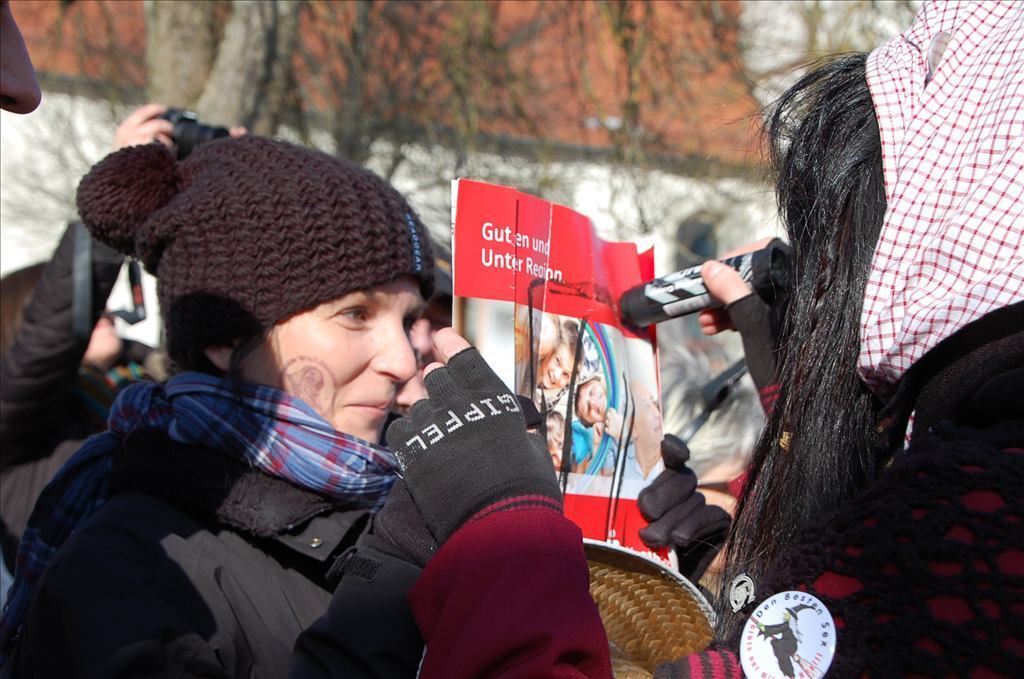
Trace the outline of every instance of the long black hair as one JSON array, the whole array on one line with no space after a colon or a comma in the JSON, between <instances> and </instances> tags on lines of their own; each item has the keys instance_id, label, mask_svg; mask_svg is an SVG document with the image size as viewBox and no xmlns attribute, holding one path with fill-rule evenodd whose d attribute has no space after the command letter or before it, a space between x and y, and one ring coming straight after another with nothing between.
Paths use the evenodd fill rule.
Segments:
<instances>
[{"instance_id":1,"label":"long black hair","mask_svg":"<svg viewBox=\"0 0 1024 679\"><path fill-rule=\"evenodd\" d=\"M731 578L745 572L756 581L802 528L825 517L872 479L885 461L877 459L870 444L879 403L858 377L859 324L867 276L886 207L879 130L865 76L866 54L835 56L814 66L767 111L766 134L769 157L775 174L778 205L793 249L791 294L779 355L780 396L757 443L727 549L727 563L721 587L727 591ZM727 638L744 621L727 609L727 596L720 596L719 635Z\"/></svg>"}]
</instances>

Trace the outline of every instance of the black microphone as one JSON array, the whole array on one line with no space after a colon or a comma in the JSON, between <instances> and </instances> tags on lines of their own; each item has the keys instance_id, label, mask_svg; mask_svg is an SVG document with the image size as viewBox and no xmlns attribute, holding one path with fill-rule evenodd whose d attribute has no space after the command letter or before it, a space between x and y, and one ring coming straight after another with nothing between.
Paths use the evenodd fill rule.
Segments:
<instances>
[{"instance_id":1,"label":"black microphone","mask_svg":"<svg viewBox=\"0 0 1024 679\"><path fill-rule=\"evenodd\" d=\"M666 320L720 305L709 295L701 276L701 265L697 265L636 286L626 291L620 301L620 314L626 322L638 327L643 327ZM776 238L762 249L722 260L721 262L737 271L740 275L764 301L770 304L789 289L789 266L791 247Z\"/></svg>"}]
</instances>

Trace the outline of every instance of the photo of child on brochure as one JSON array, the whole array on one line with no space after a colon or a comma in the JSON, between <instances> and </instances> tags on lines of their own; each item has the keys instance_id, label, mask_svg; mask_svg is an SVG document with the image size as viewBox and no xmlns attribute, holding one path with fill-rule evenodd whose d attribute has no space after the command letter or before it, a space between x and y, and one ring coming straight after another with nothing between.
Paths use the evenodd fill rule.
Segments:
<instances>
[{"instance_id":1,"label":"photo of child on brochure","mask_svg":"<svg viewBox=\"0 0 1024 679\"><path fill-rule=\"evenodd\" d=\"M632 497L661 470L660 443L662 434L660 406L649 385L641 378L630 384L630 373L617 349L627 341L616 328L571 317L536 311L531 316L529 306L519 306L515 317L516 337L516 390L533 401L544 417L544 432L555 471L566 475L566 490L572 492L595 491L605 495L611 478L621 479L621 496Z\"/></svg>"}]
</instances>

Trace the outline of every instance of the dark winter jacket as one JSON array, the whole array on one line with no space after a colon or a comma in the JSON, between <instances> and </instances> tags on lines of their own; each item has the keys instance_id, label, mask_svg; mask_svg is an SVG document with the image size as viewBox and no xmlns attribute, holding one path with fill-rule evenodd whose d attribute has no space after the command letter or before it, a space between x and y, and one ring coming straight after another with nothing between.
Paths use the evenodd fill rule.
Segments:
<instances>
[{"instance_id":1,"label":"dark winter jacket","mask_svg":"<svg viewBox=\"0 0 1024 679\"><path fill-rule=\"evenodd\" d=\"M142 430L129 436L115 457L111 480L112 498L65 543L42 578L12 658L4 669L4 677L250 677L286 677L295 638L326 612L345 562L341 559L369 519L366 510L346 511L320 496L247 467L210 449L173 443L160 432ZM423 648L404 599L420 570L379 555L383 565L370 584L344 575L338 588L354 588L356 595L341 597L361 605L334 612L351 652L337 651L331 671L337 676L368 677L413 676ZM386 620L389 636L367 634L360 622L367 619ZM304 677L301 666L291 676Z\"/></svg>"},{"instance_id":2,"label":"dark winter jacket","mask_svg":"<svg viewBox=\"0 0 1024 679\"><path fill-rule=\"evenodd\" d=\"M0 360L0 536L5 559L12 568L18 544L32 508L42 489L84 439L100 430L102 425L75 396L82 360L90 337L75 337L72 331L73 263L76 236L84 227L72 224L65 232L51 260L47 265L24 311L23 321L13 344ZM123 256L98 243L92 243L90 328L99 319L123 262ZM149 347L126 341L124 360L143 362Z\"/></svg>"},{"instance_id":3,"label":"dark winter jacket","mask_svg":"<svg viewBox=\"0 0 1024 679\"><path fill-rule=\"evenodd\" d=\"M73 267L76 235L81 226L71 225L65 232L52 258L45 268L24 311L23 320L14 342L0 363L0 443L0 468L4 469L46 457L61 440L88 437L95 429L80 417L64 417L90 337L76 337L72 331L73 299L74 294ZM100 318L123 261L123 256L96 243L92 250L92 283L90 317L93 325Z\"/></svg>"}]
</instances>

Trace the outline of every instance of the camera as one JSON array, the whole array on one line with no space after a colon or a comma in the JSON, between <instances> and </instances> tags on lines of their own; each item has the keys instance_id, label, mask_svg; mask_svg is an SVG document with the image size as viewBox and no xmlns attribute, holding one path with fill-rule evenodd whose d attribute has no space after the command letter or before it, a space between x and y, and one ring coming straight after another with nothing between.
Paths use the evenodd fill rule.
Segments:
<instances>
[{"instance_id":1,"label":"camera","mask_svg":"<svg viewBox=\"0 0 1024 679\"><path fill-rule=\"evenodd\" d=\"M176 148L178 160L183 160L198 146L213 140L229 136L229 130L224 127L212 126L201 123L196 112L175 108L170 108L160 117L171 122L174 126L172 137Z\"/></svg>"}]
</instances>

